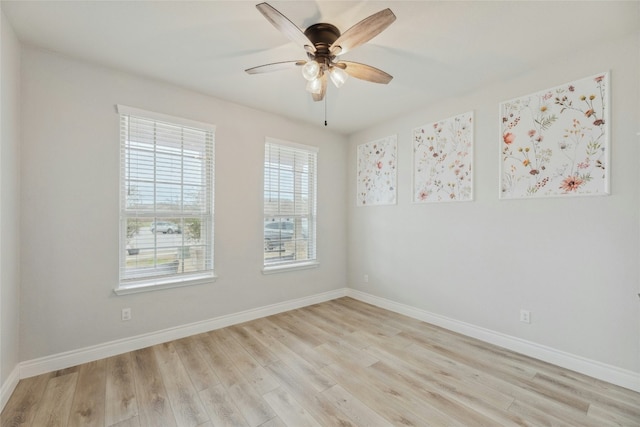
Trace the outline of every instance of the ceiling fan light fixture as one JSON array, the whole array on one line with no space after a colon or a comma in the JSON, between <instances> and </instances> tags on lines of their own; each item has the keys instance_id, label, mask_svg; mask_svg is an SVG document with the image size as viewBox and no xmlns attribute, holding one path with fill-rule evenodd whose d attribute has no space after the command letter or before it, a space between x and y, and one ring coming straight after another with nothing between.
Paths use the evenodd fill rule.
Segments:
<instances>
[{"instance_id":1,"label":"ceiling fan light fixture","mask_svg":"<svg viewBox=\"0 0 640 427\"><path fill-rule=\"evenodd\" d=\"M302 75L306 80L311 81L315 79L319 76L320 68L319 64L315 60L311 60L306 62L302 68Z\"/></svg>"},{"instance_id":2,"label":"ceiling fan light fixture","mask_svg":"<svg viewBox=\"0 0 640 427\"><path fill-rule=\"evenodd\" d=\"M313 79L308 81L306 86L306 90L311 93L314 94L320 94L322 90L322 83L320 78L315 78Z\"/></svg>"},{"instance_id":3,"label":"ceiling fan light fixture","mask_svg":"<svg viewBox=\"0 0 640 427\"><path fill-rule=\"evenodd\" d=\"M345 83L348 77L348 75L344 69L335 66L330 68L330 76L331 80L336 87L339 88Z\"/></svg>"},{"instance_id":4,"label":"ceiling fan light fixture","mask_svg":"<svg viewBox=\"0 0 640 427\"><path fill-rule=\"evenodd\" d=\"M276 62L246 69L247 74L257 74L289 68L300 67L306 82L306 90L312 94L312 99L316 102L325 99L329 77L337 88L343 86L349 76L370 82L386 84L390 82L393 77L383 71L369 65L348 61L339 61L338 57L367 42L387 28L397 18L388 7L358 22L343 33L335 26L329 23L316 23L309 26L303 31L283 14L264 1L256 6L260 13L274 26L293 42L303 47L306 52L307 60Z\"/></svg>"}]
</instances>

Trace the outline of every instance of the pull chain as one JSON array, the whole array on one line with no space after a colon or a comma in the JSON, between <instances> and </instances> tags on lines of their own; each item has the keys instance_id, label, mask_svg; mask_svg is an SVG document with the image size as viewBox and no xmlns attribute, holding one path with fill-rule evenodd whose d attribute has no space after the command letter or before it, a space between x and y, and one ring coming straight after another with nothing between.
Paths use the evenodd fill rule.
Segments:
<instances>
[{"instance_id":1,"label":"pull chain","mask_svg":"<svg viewBox=\"0 0 640 427\"><path fill-rule=\"evenodd\" d=\"M325 119L324 124L326 128L327 125L327 92L325 92L324 105L324 111Z\"/></svg>"}]
</instances>

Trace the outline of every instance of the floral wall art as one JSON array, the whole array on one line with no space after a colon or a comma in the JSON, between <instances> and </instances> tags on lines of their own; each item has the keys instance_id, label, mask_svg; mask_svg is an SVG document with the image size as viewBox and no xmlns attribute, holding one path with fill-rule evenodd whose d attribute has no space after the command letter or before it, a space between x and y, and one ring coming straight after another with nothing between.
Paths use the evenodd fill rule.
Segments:
<instances>
[{"instance_id":1,"label":"floral wall art","mask_svg":"<svg viewBox=\"0 0 640 427\"><path fill-rule=\"evenodd\" d=\"M500 195L502 199L560 196L598 195L608 194L609 124L609 73L601 73L596 75L500 104L501 154L501 186Z\"/></svg>"},{"instance_id":2,"label":"floral wall art","mask_svg":"<svg viewBox=\"0 0 640 427\"><path fill-rule=\"evenodd\" d=\"M414 203L429 202L462 201L472 200L473 180L472 168L473 152L473 112L469 112L414 129L413 134L413 148L414 170L413 185Z\"/></svg>"},{"instance_id":3,"label":"floral wall art","mask_svg":"<svg viewBox=\"0 0 640 427\"><path fill-rule=\"evenodd\" d=\"M374 141L359 145L357 148L357 206L396 204L396 198L397 166L397 136L393 135Z\"/></svg>"}]
</instances>

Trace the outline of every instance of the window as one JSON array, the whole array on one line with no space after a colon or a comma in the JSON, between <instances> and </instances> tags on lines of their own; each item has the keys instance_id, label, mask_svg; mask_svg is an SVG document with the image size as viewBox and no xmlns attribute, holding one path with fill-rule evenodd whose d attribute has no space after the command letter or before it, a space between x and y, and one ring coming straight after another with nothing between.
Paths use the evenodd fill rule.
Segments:
<instances>
[{"instance_id":1,"label":"window","mask_svg":"<svg viewBox=\"0 0 640 427\"><path fill-rule=\"evenodd\" d=\"M213 281L213 232L214 126L171 117L119 105L121 153L120 196L120 266L118 294Z\"/></svg>"},{"instance_id":2,"label":"window","mask_svg":"<svg viewBox=\"0 0 640 427\"><path fill-rule=\"evenodd\" d=\"M316 266L316 204L317 148L303 145L268 139L265 145L264 178L264 273L291 268Z\"/></svg>"}]
</instances>

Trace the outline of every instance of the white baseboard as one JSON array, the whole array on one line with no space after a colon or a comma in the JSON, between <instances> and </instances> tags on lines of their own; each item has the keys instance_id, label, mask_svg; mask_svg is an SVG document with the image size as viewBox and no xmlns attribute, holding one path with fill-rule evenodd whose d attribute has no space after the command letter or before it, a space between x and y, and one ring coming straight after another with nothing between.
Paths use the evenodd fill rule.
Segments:
<instances>
[{"instance_id":1,"label":"white baseboard","mask_svg":"<svg viewBox=\"0 0 640 427\"><path fill-rule=\"evenodd\" d=\"M3 410L10 397L14 391L20 379L20 375L19 365L13 369L11 373L6 380L0 387L0 412Z\"/></svg>"},{"instance_id":2,"label":"white baseboard","mask_svg":"<svg viewBox=\"0 0 640 427\"><path fill-rule=\"evenodd\" d=\"M379 297L349 288L346 296L407 316L507 349L540 360L593 377L625 388L640 392L640 373L623 369L528 341L436 314L427 311Z\"/></svg>"},{"instance_id":3,"label":"white baseboard","mask_svg":"<svg viewBox=\"0 0 640 427\"><path fill-rule=\"evenodd\" d=\"M345 288L287 301L228 315L141 335L123 339L23 362L19 366L19 375L20 379L34 376L70 367L162 343L214 330L260 318L346 296L348 290Z\"/></svg>"}]
</instances>

